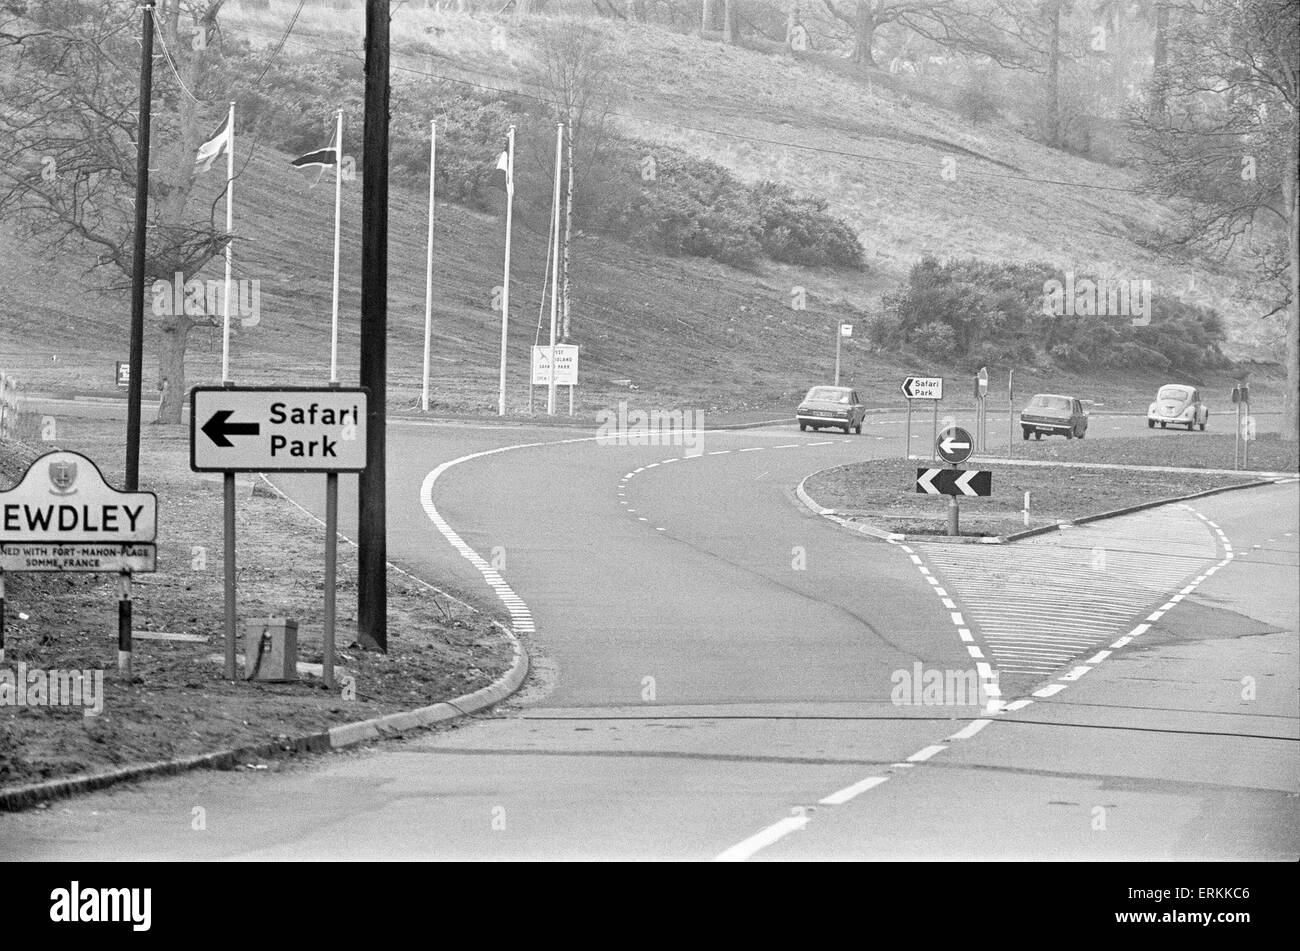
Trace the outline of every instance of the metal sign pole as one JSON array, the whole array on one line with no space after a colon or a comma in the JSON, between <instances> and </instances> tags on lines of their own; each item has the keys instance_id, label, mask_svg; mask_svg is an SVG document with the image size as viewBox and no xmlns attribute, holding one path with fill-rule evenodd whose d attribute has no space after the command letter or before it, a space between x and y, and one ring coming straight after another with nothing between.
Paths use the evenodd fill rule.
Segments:
<instances>
[{"instance_id":1,"label":"metal sign pole","mask_svg":"<svg viewBox=\"0 0 1300 951\"><path fill-rule=\"evenodd\" d=\"M957 536L959 533L959 511L957 499L956 495L949 495L948 516L948 536Z\"/></svg>"},{"instance_id":2,"label":"metal sign pole","mask_svg":"<svg viewBox=\"0 0 1300 951\"><path fill-rule=\"evenodd\" d=\"M906 433L905 458L911 458L910 444L911 438L912 402L910 396L907 400Z\"/></svg>"},{"instance_id":3,"label":"metal sign pole","mask_svg":"<svg viewBox=\"0 0 1300 951\"><path fill-rule=\"evenodd\" d=\"M121 572L118 577L119 621L118 628L118 669L130 677L132 670L132 622L131 577L129 572Z\"/></svg>"},{"instance_id":4,"label":"metal sign pole","mask_svg":"<svg viewBox=\"0 0 1300 951\"><path fill-rule=\"evenodd\" d=\"M235 614L236 609L235 514L235 473L228 471L223 474L224 510L224 553L225 675L227 680L234 680L236 667Z\"/></svg>"},{"instance_id":5,"label":"metal sign pole","mask_svg":"<svg viewBox=\"0 0 1300 951\"><path fill-rule=\"evenodd\" d=\"M1251 414L1248 400L1245 403L1245 431L1242 435L1242 465L1243 469L1248 469L1249 465L1248 461L1249 443L1251 439L1250 426Z\"/></svg>"},{"instance_id":6,"label":"metal sign pole","mask_svg":"<svg viewBox=\"0 0 1300 951\"><path fill-rule=\"evenodd\" d=\"M325 554L323 658L322 662L324 683L332 690L334 685L335 620L336 616L337 540L338 505L338 474L330 471L326 476L326 527Z\"/></svg>"},{"instance_id":7,"label":"metal sign pole","mask_svg":"<svg viewBox=\"0 0 1300 951\"><path fill-rule=\"evenodd\" d=\"M835 328L836 342L835 365L834 383L837 387L840 383L841 349L841 338L840 329L837 322Z\"/></svg>"},{"instance_id":8,"label":"metal sign pole","mask_svg":"<svg viewBox=\"0 0 1300 951\"><path fill-rule=\"evenodd\" d=\"M1242 422L1241 405L1239 401L1235 402L1236 417L1236 427L1234 437L1234 469L1240 469L1240 451L1242 428ZM1234 396L1237 395L1234 391Z\"/></svg>"},{"instance_id":9,"label":"metal sign pole","mask_svg":"<svg viewBox=\"0 0 1300 951\"><path fill-rule=\"evenodd\" d=\"M938 423L938 408L939 400L932 400L933 411L932 432L932 461L937 461Z\"/></svg>"},{"instance_id":10,"label":"metal sign pole","mask_svg":"<svg viewBox=\"0 0 1300 951\"><path fill-rule=\"evenodd\" d=\"M0 571L0 663L4 663L5 657L5 603L6 599L5 588L5 576L3 571Z\"/></svg>"},{"instance_id":11,"label":"metal sign pole","mask_svg":"<svg viewBox=\"0 0 1300 951\"><path fill-rule=\"evenodd\" d=\"M1008 383L1008 454L1013 453L1014 441L1014 399L1013 382L1014 370L1009 370Z\"/></svg>"}]
</instances>

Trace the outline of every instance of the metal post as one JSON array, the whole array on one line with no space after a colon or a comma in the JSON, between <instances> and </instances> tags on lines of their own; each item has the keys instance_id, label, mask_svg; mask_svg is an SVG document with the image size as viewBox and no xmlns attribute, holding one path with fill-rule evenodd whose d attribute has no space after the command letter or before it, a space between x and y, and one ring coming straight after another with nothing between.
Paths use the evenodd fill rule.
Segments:
<instances>
[{"instance_id":1,"label":"metal post","mask_svg":"<svg viewBox=\"0 0 1300 951\"><path fill-rule=\"evenodd\" d=\"M910 397L907 400L906 433L905 458L911 458L910 444L911 436L912 401Z\"/></svg>"},{"instance_id":2,"label":"metal post","mask_svg":"<svg viewBox=\"0 0 1300 951\"><path fill-rule=\"evenodd\" d=\"M224 251L224 279L222 357L222 382L229 382L229 364L232 268L234 149L234 119L235 101L230 101L227 119L227 170L226 225L227 239Z\"/></svg>"},{"instance_id":3,"label":"metal post","mask_svg":"<svg viewBox=\"0 0 1300 951\"><path fill-rule=\"evenodd\" d=\"M513 166L515 134L515 126L511 125L508 130L507 145L507 198L504 266L501 305L502 309L498 405L498 416L504 416L506 411L506 380L510 277L510 265L513 207ZM532 392L530 374L530 397Z\"/></svg>"},{"instance_id":4,"label":"metal post","mask_svg":"<svg viewBox=\"0 0 1300 951\"><path fill-rule=\"evenodd\" d=\"M569 389L569 412L568 414L571 418L574 414L574 391L575 387L574 384L570 384Z\"/></svg>"},{"instance_id":5,"label":"metal post","mask_svg":"<svg viewBox=\"0 0 1300 951\"><path fill-rule=\"evenodd\" d=\"M153 2L145 2L142 11L142 47L137 140L135 206L132 270L132 291L129 342L129 366L125 487L130 492L138 489L139 471L144 315L144 287L147 238L153 53Z\"/></svg>"},{"instance_id":6,"label":"metal post","mask_svg":"<svg viewBox=\"0 0 1300 951\"><path fill-rule=\"evenodd\" d=\"M948 536L957 536L959 533L959 512L957 499L955 495L950 495L948 507Z\"/></svg>"},{"instance_id":7,"label":"metal post","mask_svg":"<svg viewBox=\"0 0 1300 951\"><path fill-rule=\"evenodd\" d=\"M429 412L429 386L432 307L433 249L434 235L436 147L436 120L431 120L430 175L428 210L425 312L424 345L421 406L422 412Z\"/></svg>"},{"instance_id":8,"label":"metal post","mask_svg":"<svg viewBox=\"0 0 1300 951\"><path fill-rule=\"evenodd\" d=\"M1010 369L1008 379L1008 454L1014 453L1014 396L1013 383L1014 369Z\"/></svg>"},{"instance_id":9,"label":"metal post","mask_svg":"<svg viewBox=\"0 0 1300 951\"><path fill-rule=\"evenodd\" d=\"M121 572L118 577L119 619L118 634L118 669L130 677L132 670L132 621L131 580L129 572Z\"/></svg>"},{"instance_id":10,"label":"metal post","mask_svg":"<svg viewBox=\"0 0 1300 951\"><path fill-rule=\"evenodd\" d=\"M938 400L932 400L933 410L932 435L931 445L932 449L932 461L938 461L937 452L938 420Z\"/></svg>"},{"instance_id":11,"label":"metal post","mask_svg":"<svg viewBox=\"0 0 1300 951\"><path fill-rule=\"evenodd\" d=\"M555 156L555 171L553 205L553 242L549 340L551 372L547 393L547 416L555 415L557 363L555 352L557 333L557 319L559 292L560 218L560 198L564 127L563 123L557 123L557 132Z\"/></svg>"},{"instance_id":12,"label":"metal post","mask_svg":"<svg viewBox=\"0 0 1300 951\"><path fill-rule=\"evenodd\" d=\"M1242 430L1242 422L1241 405L1239 401L1235 404L1236 416L1236 428L1234 436L1234 469L1241 469L1240 460L1240 450Z\"/></svg>"},{"instance_id":13,"label":"metal post","mask_svg":"<svg viewBox=\"0 0 1300 951\"><path fill-rule=\"evenodd\" d=\"M1029 527L1030 513L1030 492L1026 491L1024 495L1023 522L1025 527Z\"/></svg>"},{"instance_id":14,"label":"metal post","mask_svg":"<svg viewBox=\"0 0 1300 951\"><path fill-rule=\"evenodd\" d=\"M336 117L335 148L335 218L333 254L332 303L330 366L330 381L337 381L337 354L339 319L339 290L340 254L342 162L343 111L339 110Z\"/></svg>"},{"instance_id":15,"label":"metal post","mask_svg":"<svg viewBox=\"0 0 1300 951\"><path fill-rule=\"evenodd\" d=\"M1248 459L1250 436L1249 426L1250 424L1250 412L1249 403L1245 401L1245 431L1242 435L1242 469L1249 469Z\"/></svg>"},{"instance_id":16,"label":"metal post","mask_svg":"<svg viewBox=\"0 0 1300 951\"><path fill-rule=\"evenodd\" d=\"M840 377L840 340L838 326L837 324L835 330L836 345L835 352L834 385L838 386Z\"/></svg>"},{"instance_id":17,"label":"metal post","mask_svg":"<svg viewBox=\"0 0 1300 951\"><path fill-rule=\"evenodd\" d=\"M235 530L235 473L226 471L223 475L224 507L224 575L225 651L225 675L228 680L235 680L236 658L236 573Z\"/></svg>"},{"instance_id":18,"label":"metal post","mask_svg":"<svg viewBox=\"0 0 1300 951\"><path fill-rule=\"evenodd\" d=\"M326 475L326 507L324 632L322 653L323 678L327 688L334 689L335 620L336 612L337 548L338 500L338 473L329 471Z\"/></svg>"},{"instance_id":19,"label":"metal post","mask_svg":"<svg viewBox=\"0 0 1300 951\"><path fill-rule=\"evenodd\" d=\"M4 663L5 657L5 605L6 601L5 588L5 574L0 570L0 663Z\"/></svg>"}]
</instances>

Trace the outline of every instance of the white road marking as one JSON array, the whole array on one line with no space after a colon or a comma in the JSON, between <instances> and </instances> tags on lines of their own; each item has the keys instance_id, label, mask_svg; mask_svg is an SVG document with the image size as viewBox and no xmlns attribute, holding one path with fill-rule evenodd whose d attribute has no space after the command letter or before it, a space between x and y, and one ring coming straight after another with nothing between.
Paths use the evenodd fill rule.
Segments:
<instances>
[{"instance_id":1,"label":"white road marking","mask_svg":"<svg viewBox=\"0 0 1300 951\"><path fill-rule=\"evenodd\" d=\"M715 860L721 862L734 862L745 861L762 849L774 843L790 833L802 830L810 820L805 816L791 816L777 822L718 855Z\"/></svg>"},{"instance_id":2,"label":"white road marking","mask_svg":"<svg viewBox=\"0 0 1300 951\"><path fill-rule=\"evenodd\" d=\"M993 721L990 719L976 719L969 724L964 728L956 733L948 737L948 741L969 739Z\"/></svg>"},{"instance_id":3,"label":"white road marking","mask_svg":"<svg viewBox=\"0 0 1300 951\"><path fill-rule=\"evenodd\" d=\"M819 805L841 805L848 802L860 794L882 784L888 780L888 776L874 776L860 781L827 796L819 801Z\"/></svg>"},{"instance_id":4,"label":"white road marking","mask_svg":"<svg viewBox=\"0 0 1300 951\"><path fill-rule=\"evenodd\" d=\"M944 751L947 747L942 744L938 744L925 747L907 758L908 762L923 762L928 760L939 753Z\"/></svg>"},{"instance_id":5,"label":"white road marking","mask_svg":"<svg viewBox=\"0 0 1300 951\"><path fill-rule=\"evenodd\" d=\"M1041 698L1045 698L1050 697L1063 690L1066 689L1064 684L1054 683L1033 692L1033 696Z\"/></svg>"}]
</instances>

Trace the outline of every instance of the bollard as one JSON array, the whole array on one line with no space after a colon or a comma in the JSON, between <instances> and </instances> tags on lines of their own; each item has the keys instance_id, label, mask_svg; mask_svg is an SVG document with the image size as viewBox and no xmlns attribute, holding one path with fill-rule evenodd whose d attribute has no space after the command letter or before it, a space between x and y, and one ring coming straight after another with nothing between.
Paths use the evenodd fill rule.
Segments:
<instances>
[{"instance_id":1,"label":"bollard","mask_svg":"<svg viewBox=\"0 0 1300 951\"><path fill-rule=\"evenodd\" d=\"M949 496L948 515L948 536L956 536L959 534L959 510L956 496Z\"/></svg>"},{"instance_id":2,"label":"bollard","mask_svg":"<svg viewBox=\"0 0 1300 951\"><path fill-rule=\"evenodd\" d=\"M132 671L132 610L130 573L122 572L118 577L119 619L118 644L118 669L129 677Z\"/></svg>"},{"instance_id":3,"label":"bollard","mask_svg":"<svg viewBox=\"0 0 1300 951\"><path fill-rule=\"evenodd\" d=\"M1025 527L1029 527L1030 511L1030 494L1027 490L1024 495L1023 524Z\"/></svg>"}]
</instances>

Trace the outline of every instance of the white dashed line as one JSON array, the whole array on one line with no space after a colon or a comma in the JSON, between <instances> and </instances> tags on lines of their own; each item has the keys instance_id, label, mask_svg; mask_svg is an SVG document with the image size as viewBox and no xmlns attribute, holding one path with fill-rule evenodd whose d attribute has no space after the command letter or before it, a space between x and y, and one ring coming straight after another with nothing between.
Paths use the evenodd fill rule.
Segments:
<instances>
[{"instance_id":1,"label":"white dashed line","mask_svg":"<svg viewBox=\"0 0 1300 951\"><path fill-rule=\"evenodd\" d=\"M888 780L888 776L875 776L862 780L836 792L820 800L819 805L841 805L848 802L860 794L882 784Z\"/></svg>"}]
</instances>

